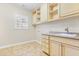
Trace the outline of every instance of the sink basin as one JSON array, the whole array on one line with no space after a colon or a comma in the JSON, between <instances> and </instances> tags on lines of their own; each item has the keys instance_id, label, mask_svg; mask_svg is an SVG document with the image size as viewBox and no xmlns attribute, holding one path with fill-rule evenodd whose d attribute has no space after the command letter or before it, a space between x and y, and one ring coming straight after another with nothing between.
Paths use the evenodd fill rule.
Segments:
<instances>
[{"instance_id":1,"label":"sink basin","mask_svg":"<svg viewBox=\"0 0 79 59\"><path fill-rule=\"evenodd\" d=\"M77 35L78 34L71 33L59 32L58 33L56 32L52 33L49 34L51 35L59 36L68 37L76 37Z\"/></svg>"}]
</instances>

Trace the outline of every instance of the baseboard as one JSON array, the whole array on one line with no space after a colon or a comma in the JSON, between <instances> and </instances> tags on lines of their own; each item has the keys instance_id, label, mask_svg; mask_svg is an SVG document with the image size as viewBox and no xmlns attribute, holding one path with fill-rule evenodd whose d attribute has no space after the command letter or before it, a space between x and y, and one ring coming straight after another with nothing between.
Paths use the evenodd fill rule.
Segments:
<instances>
[{"instance_id":1,"label":"baseboard","mask_svg":"<svg viewBox=\"0 0 79 59\"><path fill-rule=\"evenodd\" d=\"M37 43L41 44L41 40L35 40Z\"/></svg>"},{"instance_id":2,"label":"baseboard","mask_svg":"<svg viewBox=\"0 0 79 59\"><path fill-rule=\"evenodd\" d=\"M3 46L0 46L0 49L6 48L18 45L27 43L34 42L34 41L37 42L36 40L32 40L28 41L20 42L16 43Z\"/></svg>"}]
</instances>

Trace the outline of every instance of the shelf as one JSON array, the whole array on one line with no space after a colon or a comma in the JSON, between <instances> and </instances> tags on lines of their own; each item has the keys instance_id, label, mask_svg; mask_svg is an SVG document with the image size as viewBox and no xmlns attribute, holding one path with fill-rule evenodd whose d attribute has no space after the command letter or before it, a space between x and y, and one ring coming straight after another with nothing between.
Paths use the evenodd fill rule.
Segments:
<instances>
[{"instance_id":1,"label":"shelf","mask_svg":"<svg viewBox=\"0 0 79 59\"><path fill-rule=\"evenodd\" d=\"M58 6L57 6L53 8L53 11L58 10Z\"/></svg>"},{"instance_id":2,"label":"shelf","mask_svg":"<svg viewBox=\"0 0 79 59\"><path fill-rule=\"evenodd\" d=\"M45 24L57 21L61 21L60 20L59 18L55 19L54 19L50 21L42 22L40 22L32 25L38 25Z\"/></svg>"},{"instance_id":3,"label":"shelf","mask_svg":"<svg viewBox=\"0 0 79 59\"><path fill-rule=\"evenodd\" d=\"M49 11L48 9L48 15L49 19L48 17L49 21L50 21L54 19L55 17L59 18L57 17L58 13L58 4L56 3L51 3L53 4L49 4L48 7Z\"/></svg>"},{"instance_id":4,"label":"shelf","mask_svg":"<svg viewBox=\"0 0 79 59\"><path fill-rule=\"evenodd\" d=\"M49 19L54 19L55 16L58 16L58 10L56 10L51 13L50 11L49 15Z\"/></svg>"},{"instance_id":5,"label":"shelf","mask_svg":"<svg viewBox=\"0 0 79 59\"><path fill-rule=\"evenodd\" d=\"M40 8L37 9L33 11L33 23L35 23L36 24L40 22Z\"/></svg>"},{"instance_id":6,"label":"shelf","mask_svg":"<svg viewBox=\"0 0 79 59\"><path fill-rule=\"evenodd\" d=\"M31 14L35 15L36 13L36 11L32 11L34 12Z\"/></svg>"}]
</instances>

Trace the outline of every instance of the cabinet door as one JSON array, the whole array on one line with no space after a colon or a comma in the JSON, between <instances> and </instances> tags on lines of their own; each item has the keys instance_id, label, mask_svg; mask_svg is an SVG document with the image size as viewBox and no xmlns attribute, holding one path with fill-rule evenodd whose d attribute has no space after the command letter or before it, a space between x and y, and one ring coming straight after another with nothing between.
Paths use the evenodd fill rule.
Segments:
<instances>
[{"instance_id":1,"label":"cabinet door","mask_svg":"<svg viewBox=\"0 0 79 59\"><path fill-rule=\"evenodd\" d=\"M42 47L42 51L49 55L49 48L47 44L43 44Z\"/></svg>"},{"instance_id":2,"label":"cabinet door","mask_svg":"<svg viewBox=\"0 0 79 59\"><path fill-rule=\"evenodd\" d=\"M53 56L60 56L61 54L61 43L55 41L51 41L50 46L50 55Z\"/></svg>"},{"instance_id":3,"label":"cabinet door","mask_svg":"<svg viewBox=\"0 0 79 59\"><path fill-rule=\"evenodd\" d=\"M74 46L68 45L63 45L63 49L62 52L63 50L63 55L66 56L79 56L79 48Z\"/></svg>"},{"instance_id":4,"label":"cabinet door","mask_svg":"<svg viewBox=\"0 0 79 59\"><path fill-rule=\"evenodd\" d=\"M61 3L60 6L60 15L63 16L67 16L77 13L79 13L79 3Z\"/></svg>"},{"instance_id":5,"label":"cabinet door","mask_svg":"<svg viewBox=\"0 0 79 59\"><path fill-rule=\"evenodd\" d=\"M46 16L48 16L47 13L47 8L48 10L47 4L42 4L41 7L40 13L41 11L40 15L41 13L40 18L41 16L41 22L46 22L48 17Z\"/></svg>"},{"instance_id":6,"label":"cabinet door","mask_svg":"<svg viewBox=\"0 0 79 59\"><path fill-rule=\"evenodd\" d=\"M42 51L46 53L48 56L50 52L49 51L49 39L44 39L43 37L42 42Z\"/></svg>"}]
</instances>

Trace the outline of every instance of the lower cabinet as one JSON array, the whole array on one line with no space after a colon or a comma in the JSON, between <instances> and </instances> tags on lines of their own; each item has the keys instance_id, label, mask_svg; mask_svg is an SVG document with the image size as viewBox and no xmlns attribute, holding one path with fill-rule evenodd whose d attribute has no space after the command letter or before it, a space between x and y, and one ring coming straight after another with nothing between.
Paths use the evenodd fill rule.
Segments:
<instances>
[{"instance_id":1,"label":"lower cabinet","mask_svg":"<svg viewBox=\"0 0 79 59\"><path fill-rule=\"evenodd\" d=\"M42 45L42 50L45 54L49 55L49 48L44 45L43 47Z\"/></svg>"},{"instance_id":2,"label":"lower cabinet","mask_svg":"<svg viewBox=\"0 0 79 59\"><path fill-rule=\"evenodd\" d=\"M50 55L50 45L49 38L46 36L45 35L43 39L42 37L42 50L45 54Z\"/></svg>"},{"instance_id":3,"label":"lower cabinet","mask_svg":"<svg viewBox=\"0 0 79 59\"><path fill-rule=\"evenodd\" d=\"M51 56L79 56L79 46L78 45L79 45L78 40L68 39L67 38L61 38L60 37L58 38L58 37L52 37L52 39L50 39L50 54ZM74 42L72 43L72 42ZM74 43L76 43L74 44ZM75 44L77 44L75 45ZM77 46L76 46L77 45Z\"/></svg>"},{"instance_id":4,"label":"lower cabinet","mask_svg":"<svg viewBox=\"0 0 79 59\"><path fill-rule=\"evenodd\" d=\"M79 41L77 40L70 39L66 38L54 37L50 38L50 36L48 39L47 35L43 40L42 38L42 51L51 56L79 56Z\"/></svg>"},{"instance_id":5,"label":"lower cabinet","mask_svg":"<svg viewBox=\"0 0 79 59\"><path fill-rule=\"evenodd\" d=\"M60 56L61 54L61 43L54 41L51 40L50 43L51 41L50 46L50 55L53 56Z\"/></svg>"},{"instance_id":6,"label":"lower cabinet","mask_svg":"<svg viewBox=\"0 0 79 59\"><path fill-rule=\"evenodd\" d=\"M63 50L64 51L62 51L64 56L79 56L79 48L75 46L63 44L63 48L62 46Z\"/></svg>"}]
</instances>

